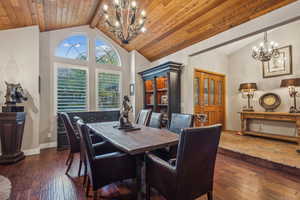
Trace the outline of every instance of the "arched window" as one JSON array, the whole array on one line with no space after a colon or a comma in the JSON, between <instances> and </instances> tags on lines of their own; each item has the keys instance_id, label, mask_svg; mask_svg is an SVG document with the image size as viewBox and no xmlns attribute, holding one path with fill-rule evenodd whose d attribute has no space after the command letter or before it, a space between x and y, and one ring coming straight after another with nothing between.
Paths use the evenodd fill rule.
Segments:
<instances>
[{"instance_id":1,"label":"arched window","mask_svg":"<svg viewBox=\"0 0 300 200\"><path fill-rule=\"evenodd\" d=\"M87 60L88 56L88 54L87 37L84 35L73 35L75 36L71 36L62 41L57 48L55 54L55 56L69 59L82 60Z\"/></svg>"},{"instance_id":2,"label":"arched window","mask_svg":"<svg viewBox=\"0 0 300 200\"><path fill-rule=\"evenodd\" d=\"M103 64L108 64L118 66L122 65L121 64L120 59L118 54L112 46L101 40L97 40L99 39L95 40L95 44L96 52L95 50L96 56L96 63Z\"/></svg>"}]
</instances>

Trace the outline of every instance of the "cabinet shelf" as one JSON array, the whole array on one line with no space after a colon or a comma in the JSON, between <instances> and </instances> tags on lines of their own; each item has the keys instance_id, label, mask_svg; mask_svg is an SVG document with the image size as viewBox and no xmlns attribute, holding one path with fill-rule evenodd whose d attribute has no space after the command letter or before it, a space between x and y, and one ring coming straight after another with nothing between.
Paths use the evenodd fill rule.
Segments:
<instances>
[{"instance_id":1,"label":"cabinet shelf","mask_svg":"<svg viewBox=\"0 0 300 200\"><path fill-rule=\"evenodd\" d=\"M164 92L168 91L168 88L160 88L162 89L157 89L158 92Z\"/></svg>"},{"instance_id":2,"label":"cabinet shelf","mask_svg":"<svg viewBox=\"0 0 300 200\"><path fill-rule=\"evenodd\" d=\"M168 107L168 104L158 104L158 106L164 107Z\"/></svg>"}]
</instances>

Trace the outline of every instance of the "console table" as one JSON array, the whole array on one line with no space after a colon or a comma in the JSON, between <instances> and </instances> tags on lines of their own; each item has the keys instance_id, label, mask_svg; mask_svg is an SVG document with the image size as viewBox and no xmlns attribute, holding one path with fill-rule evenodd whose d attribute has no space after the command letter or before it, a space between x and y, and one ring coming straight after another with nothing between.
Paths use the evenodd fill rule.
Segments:
<instances>
[{"instance_id":1,"label":"console table","mask_svg":"<svg viewBox=\"0 0 300 200\"><path fill-rule=\"evenodd\" d=\"M299 145L300 145L300 113L295 113L275 112L240 112L241 118L241 133L244 134L259 136L267 137L275 139L279 139L288 141L295 142ZM250 131L249 128L249 119L256 119L276 121L294 122L296 125L298 132L297 136L293 136L277 135L269 133L258 132Z\"/></svg>"}]
</instances>

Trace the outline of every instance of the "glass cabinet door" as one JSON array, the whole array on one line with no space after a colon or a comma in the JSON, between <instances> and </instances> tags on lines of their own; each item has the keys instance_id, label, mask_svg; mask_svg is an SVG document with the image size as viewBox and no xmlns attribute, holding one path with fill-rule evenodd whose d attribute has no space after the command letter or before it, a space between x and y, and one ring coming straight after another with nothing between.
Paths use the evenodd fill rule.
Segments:
<instances>
[{"instance_id":1,"label":"glass cabinet door","mask_svg":"<svg viewBox=\"0 0 300 200\"><path fill-rule=\"evenodd\" d=\"M200 96L200 81L199 77L195 77L194 82L194 104L196 105L200 104L200 98L199 100Z\"/></svg>"}]
</instances>

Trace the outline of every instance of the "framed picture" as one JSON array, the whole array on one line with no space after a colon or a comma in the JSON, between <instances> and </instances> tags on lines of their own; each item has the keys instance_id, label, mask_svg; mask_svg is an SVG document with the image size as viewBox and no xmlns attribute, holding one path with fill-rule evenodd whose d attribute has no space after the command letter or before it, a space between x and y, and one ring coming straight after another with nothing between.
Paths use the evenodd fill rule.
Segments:
<instances>
[{"instance_id":1,"label":"framed picture","mask_svg":"<svg viewBox=\"0 0 300 200\"><path fill-rule=\"evenodd\" d=\"M268 62L264 62L262 63L263 67L263 78L267 78L286 75L292 74L292 47L291 45L280 48L278 48L279 52L279 57L277 58L273 58Z\"/></svg>"},{"instance_id":2,"label":"framed picture","mask_svg":"<svg viewBox=\"0 0 300 200\"><path fill-rule=\"evenodd\" d=\"M130 96L134 96L134 84L130 84Z\"/></svg>"}]
</instances>

